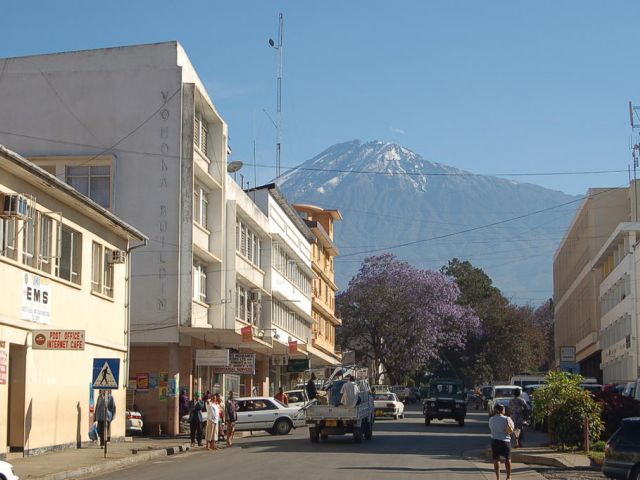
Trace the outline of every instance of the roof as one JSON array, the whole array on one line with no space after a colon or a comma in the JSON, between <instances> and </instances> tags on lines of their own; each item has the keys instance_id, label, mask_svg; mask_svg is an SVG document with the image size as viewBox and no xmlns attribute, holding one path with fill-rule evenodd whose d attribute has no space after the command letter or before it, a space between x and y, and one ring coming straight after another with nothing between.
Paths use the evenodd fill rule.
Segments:
<instances>
[{"instance_id":1,"label":"roof","mask_svg":"<svg viewBox=\"0 0 640 480\"><path fill-rule=\"evenodd\" d=\"M316 237L303 220L288 202L280 190L275 183L272 183L246 190L248 192L255 191L268 190L276 202L283 210L309 243L315 243Z\"/></svg>"},{"instance_id":2,"label":"roof","mask_svg":"<svg viewBox=\"0 0 640 480\"><path fill-rule=\"evenodd\" d=\"M105 223L124 231L128 237L143 241L148 240L144 234L89 198L80 193L69 185L3 145L0 145L0 162L7 162L10 169L21 175L22 179L35 186L47 188L52 186L59 195L76 202L82 207L89 211L96 213L104 220L99 223Z\"/></svg>"}]
</instances>

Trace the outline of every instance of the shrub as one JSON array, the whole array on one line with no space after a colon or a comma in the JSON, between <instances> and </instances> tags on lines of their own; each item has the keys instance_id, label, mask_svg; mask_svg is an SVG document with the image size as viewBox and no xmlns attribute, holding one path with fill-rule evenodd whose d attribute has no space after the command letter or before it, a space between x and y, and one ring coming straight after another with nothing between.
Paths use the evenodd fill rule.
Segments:
<instances>
[{"instance_id":1,"label":"shrub","mask_svg":"<svg viewBox=\"0 0 640 480\"><path fill-rule=\"evenodd\" d=\"M593 394L595 399L602 407L602 419L605 425L605 429L604 434L605 438L609 438L621 425L623 419L629 417L640 416L640 402L632 398L623 396L621 394L610 391L608 392L596 392Z\"/></svg>"},{"instance_id":2,"label":"shrub","mask_svg":"<svg viewBox=\"0 0 640 480\"><path fill-rule=\"evenodd\" d=\"M583 431L585 419L589 425L590 443L598 440L604 428L600 415L602 408L600 404L596 402L589 392L579 386L584 381L582 376L560 372L549 372L546 378L546 384L535 391L533 395L535 405L534 418L537 422L541 422L547 417L550 440L562 449L567 447L580 446L584 447L583 443L584 437Z\"/></svg>"}]
</instances>

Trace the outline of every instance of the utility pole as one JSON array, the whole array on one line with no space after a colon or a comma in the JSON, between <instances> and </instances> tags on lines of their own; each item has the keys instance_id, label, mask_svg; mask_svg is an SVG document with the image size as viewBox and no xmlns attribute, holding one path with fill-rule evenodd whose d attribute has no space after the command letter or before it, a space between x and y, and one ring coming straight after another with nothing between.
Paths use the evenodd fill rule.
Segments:
<instances>
[{"instance_id":1,"label":"utility pole","mask_svg":"<svg viewBox=\"0 0 640 480\"><path fill-rule=\"evenodd\" d=\"M631 147L633 160L634 184L634 204L635 206L634 221L638 223L638 203L637 180L637 170L639 162L640 152L640 142L635 142ZM629 110L630 124L632 129L632 133L640 128L640 117L638 112L640 112L640 107L633 105L631 101L629 101Z\"/></svg>"}]
</instances>

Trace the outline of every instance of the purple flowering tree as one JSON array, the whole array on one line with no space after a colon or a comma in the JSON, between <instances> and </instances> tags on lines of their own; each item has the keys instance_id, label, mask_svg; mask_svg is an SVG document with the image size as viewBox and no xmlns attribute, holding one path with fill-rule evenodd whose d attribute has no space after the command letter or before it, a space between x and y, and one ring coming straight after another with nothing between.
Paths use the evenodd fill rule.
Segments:
<instances>
[{"instance_id":1,"label":"purple flowering tree","mask_svg":"<svg viewBox=\"0 0 640 480\"><path fill-rule=\"evenodd\" d=\"M407 376L423 368L431 361L437 359L440 349L462 349L469 334L476 332L479 327L479 320L471 308L457 304L460 291L455 283L439 272L419 269L399 260L392 253L366 258L358 273L350 282L347 290L338 297L337 304L339 314L343 322L340 335L342 347L358 351L372 364L374 381L378 381L381 373L385 373L393 383L400 383Z\"/></svg>"}]
</instances>

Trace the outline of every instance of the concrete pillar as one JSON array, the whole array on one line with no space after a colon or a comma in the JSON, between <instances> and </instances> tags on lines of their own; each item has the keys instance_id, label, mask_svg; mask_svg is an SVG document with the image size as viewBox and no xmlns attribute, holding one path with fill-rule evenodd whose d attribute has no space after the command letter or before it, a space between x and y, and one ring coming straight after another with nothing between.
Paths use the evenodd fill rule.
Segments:
<instances>
[{"instance_id":1,"label":"concrete pillar","mask_svg":"<svg viewBox=\"0 0 640 480\"><path fill-rule=\"evenodd\" d=\"M179 397L180 375L180 349L178 343L170 343L168 346L169 370L169 380L175 380L176 390L173 395L168 397L167 402L167 435L179 435L179 424L180 420L179 413Z\"/></svg>"},{"instance_id":2,"label":"concrete pillar","mask_svg":"<svg viewBox=\"0 0 640 480\"><path fill-rule=\"evenodd\" d=\"M269 395L269 359L267 356L266 360L256 360L256 366L257 388L259 394L265 396Z\"/></svg>"}]
</instances>

